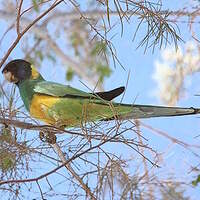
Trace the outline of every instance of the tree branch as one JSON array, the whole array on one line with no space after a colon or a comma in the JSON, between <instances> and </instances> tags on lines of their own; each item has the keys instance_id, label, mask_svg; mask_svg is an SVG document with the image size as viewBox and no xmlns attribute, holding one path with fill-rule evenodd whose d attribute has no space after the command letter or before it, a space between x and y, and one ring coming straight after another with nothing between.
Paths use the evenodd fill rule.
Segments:
<instances>
[{"instance_id":1,"label":"tree branch","mask_svg":"<svg viewBox=\"0 0 200 200\"><path fill-rule=\"evenodd\" d=\"M49 7L51 8L49 8L34 20L20 33L10 47L7 52L1 60L0 65L0 69L12 51L17 45L25 33L28 32L29 29L41 19L46 15L58 5L64 0L60 0L58 1L54 1L57 3L51 4L53 5Z\"/></svg>"},{"instance_id":2,"label":"tree branch","mask_svg":"<svg viewBox=\"0 0 200 200\"><path fill-rule=\"evenodd\" d=\"M16 25L17 34L19 37L20 33L20 22L21 10L23 2L23 0L20 0L19 5L18 11L17 14L17 18L16 22L17 20Z\"/></svg>"},{"instance_id":3,"label":"tree branch","mask_svg":"<svg viewBox=\"0 0 200 200\"><path fill-rule=\"evenodd\" d=\"M85 191L86 192L86 196L88 196L89 195L91 200L95 200L96 199L94 195L91 191L90 189L83 181L79 176L73 169L70 164L66 159L62 151L56 142L55 144L50 145L53 147L53 148L57 153L63 164L65 164L66 169L71 173L74 178L78 181L81 186Z\"/></svg>"}]
</instances>

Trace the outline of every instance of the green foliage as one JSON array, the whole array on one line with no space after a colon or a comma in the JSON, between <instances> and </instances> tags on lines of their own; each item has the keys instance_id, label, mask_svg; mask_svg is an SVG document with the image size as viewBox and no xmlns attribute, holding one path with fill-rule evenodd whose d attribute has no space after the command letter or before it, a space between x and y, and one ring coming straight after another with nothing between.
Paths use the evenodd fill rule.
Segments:
<instances>
[{"instance_id":1,"label":"green foliage","mask_svg":"<svg viewBox=\"0 0 200 200\"><path fill-rule=\"evenodd\" d=\"M98 80L102 83L103 83L105 77L109 77L112 71L111 70L108 65L109 59L109 49L107 45L107 42L94 32L88 24L78 19L76 19L71 21L70 26L70 31L69 39L71 46L73 49L73 53L78 61L81 65L82 63L81 68L82 66L86 76L93 78L93 76L97 77ZM69 82L70 81L72 80L76 72L74 72L72 68L67 69L66 78ZM91 24L96 23L98 22L94 20L92 20L94 21L90 20Z\"/></svg>"},{"instance_id":2,"label":"green foliage","mask_svg":"<svg viewBox=\"0 0 200 200\"><path fill-rule=\"evenodd\" d=\"M0 172L2 175L3 176L9 176L12 174L13 174L20 169L21 169L22 175L23 173L25 163L27 167L27 159L30 154L30 152L27 146L27 145L26 141L18 142L17 137L18 136L14 134L15 129L14 129L9 126L5 125L5 126L0 127Z\"/></svg>"},{"instance_id":3,"label":"green foliage","mask_svg":"<svg viewBox=\"0 0 200 200\"><path fill-rule=\"evenodd\" d=\"M0 141L2 142L6 142L10 143L12 140L12 135L9 127L3 127L1 130Z\"/></svg>"},{"instance_id":4,"label":"green foliage","mask_svg":"<svg viewBox=\"0 0 200 200\"><path fill-rule=\"evenodd\" d=\"M15 153L11 151L7 148L9 143L10 144L11 144L13 140L13 137L11 133L10 127L4 126L1 128L0 139L0 145L1 143L0 152L0 169L5 172L6 172L12 169L15 165L16 161L16 157Z\"/></svg>"},{"instance_id":5,"label":"green foliage","mask_svg":"<svg viewBox=\"0 0 200 200\"><path fill-rule=\"evenodd\" d=\"M97 63L96 70L98 72L99 76L100 83L101 81L102 83L105 77L109 77L111 75L112 71L109 67L110 66L106 65L99 63L98 65Z\"/></svg>"},{"instance_id":6,"label":"green foliage","mask_svg":"<svg viewBox=\"0 0 200 200\"><path fill-rule=\"evenodd\" d=\"M107 46L105 42L101 41L98 41L94 46L92 49L91 54L93 56L98 55L96 54L100 54L100 52L102 52L107 54L108 52Z\"/></svg>"},{"instance_id":7,"label":"green foliage","mask_svg":"<svg viewBox=\"0 0 200 200\"><path fill-rule=\"evenodd\" d=\"M12 169L13 169L14 165L15 167L16 159L15 154L7 151L3 152L5 151L1 151L0 154L0 169L3 171L8 171Z\"/></svg>"},{"instance_id":8,"label":"green foliage","mask_svg":"<svg viewBox=\"0 0 200 200\"><path fill-rule=\"evenodd\" d=\"M41 62L44 58L44 56L42 52L43 51L38 50L35 52L36 56L40 59Z\"/></svg>"},{"instance_id":9,"label":"green foliage","mask_svg":"<svg viewBox=\"0 0 200 200\"><path fill-rule=\"evenodd\" d=\"M93 46L93 47L90 53L92 57L93 57L97 64L94 65L96 71L99 76L99 81L102 82L103 82L105 77L109 77L111 75L112 71L109 66L106 62L106 58L107 58L109 54L107 44L103 41L97 41Z\"/></svg>"},{"instance_id":10,"label":"green foliage","mask_svg":"<svg viewBox=\"0 0 200 200\"><path fill-rule=\"evenodd\" d=\"M38 4L43 2L43 0L32 0L32 3L35 11L38 12L39 12L39 8Z\"/></svg>"},{"instance_id":11,"label":"green foliage","mask_svg":"<svg viewBox=\"0 0 200 200\"><path fill-rule=\"evenodd\" d=\"M72 68L68 67L70 68L67 69L66 76L67 81L71 81L72 80L74 76L74 72Z\"/></svg>"},{"instance_id":12,"label":"green foliage","mask_svg":"<svg viewBox=\"0 0 200 200\"><path fill-rule=\"evenodd\" d=\"M81 53L79 53L79 48L78 47L83 45L84 42L82 37L81 37L79 33L75 32L73 33L72 33L70 37L71 43L75 51L75 55L77 56Z\"/></svg>"},{"instance_id":13,"label":"green foliage","mask_svg":"<svg viewBox=\"0 0 200 200\"><path fill-rule=\"evenodd\" d=\"M192 181L192 185L196 187L198 184L199 182L200 184L200 175L198 175L196 179Z\"/></svg>"}]
</instances>

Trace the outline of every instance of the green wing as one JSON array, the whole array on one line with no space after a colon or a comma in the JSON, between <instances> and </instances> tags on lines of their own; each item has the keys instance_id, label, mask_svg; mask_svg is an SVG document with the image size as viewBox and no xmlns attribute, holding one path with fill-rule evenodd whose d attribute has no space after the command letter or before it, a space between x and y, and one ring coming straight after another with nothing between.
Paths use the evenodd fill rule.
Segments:
<instances>
[{"instance_id":1,"label":"green wing","mask_svg":"<svg viewBox=\"0 0 200 200\"><path fill-rule=\"evenodd\" d=\"M45 81L40 81L42 82L38 82L35 87L34 90L36 93L45 94L52 96L59 97L65 97L69 96L74 97L93 98L95 97L95 95L88 93L85 92L74 88L68 85L64 85L53 82Z\"/></svg>"},{"instance_id":2,"label":"green wing","mask_svg":"<svg viewBox=\"0 0 200 200\"><path fill-rule=\"evenodd\" d=\"M64 97L83 98L89 98L102 99L108 101L110 101L124 92L125 88L124 87L120 87L109 91L104 92L90 93L85 92L72 87L68 85L64 85L53 82L44 81L40 81L35 85L34 90L37 93L44 94L57 97Z\"/></svg>"}]
</instances>

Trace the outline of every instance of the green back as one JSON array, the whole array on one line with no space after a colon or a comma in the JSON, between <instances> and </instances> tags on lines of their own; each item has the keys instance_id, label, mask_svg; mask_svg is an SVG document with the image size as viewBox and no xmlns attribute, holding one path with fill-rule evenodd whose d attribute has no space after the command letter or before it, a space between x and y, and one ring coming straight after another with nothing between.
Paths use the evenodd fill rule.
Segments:
<instances>
[{"instance_id":1,"label":"green back","mask_svg":"<svg viewBox=\"0 0 200 200\"><path fill-rule=\"evenodd\" d=\"M61 97L80 98L97 98L95 95L88 93L82 91L74 88L67 85L64 85L57 83L45 81L41 76L37 79L31 80L26 80L18 84L19 89L21 97L27 110L30 111L30 106L32 98L35 93L47 95L57 97Z\"/></svg>"},{"instance_id":2,"label":"green back","mask_svg":"<svg viewBox=\"0 0 200 200\"><path fill-rule=\"evenodd\" d=\"M92 98L96 97L95 95L88 93L85 92L74 88L68 85L63 85L58 83L46 81L40 81L35 85L34 90L37 93L44 94L57 97L68 97L66 96L75 97Z\"/></svg>"}]
</instances>

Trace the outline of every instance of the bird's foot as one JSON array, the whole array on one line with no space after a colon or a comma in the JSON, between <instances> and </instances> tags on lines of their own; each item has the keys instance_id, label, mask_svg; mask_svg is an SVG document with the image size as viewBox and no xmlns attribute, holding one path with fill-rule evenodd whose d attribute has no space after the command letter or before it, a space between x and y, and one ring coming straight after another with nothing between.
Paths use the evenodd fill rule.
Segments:
<instances>
[{"instance_id":1,"label":"bird's foot","mask_svg":"<svg viewBox=\"0 0 200 200\"><path fill-rule=\"evenodd\" d=\"M40 140L43 142L48 142L50 144L55 144L56 142L56 135L54 133L48 132L49 133L40 131L39 134Z\"/></svg>"},{"instance_id":2,"label":"bird's foot","mask_svg":"<svg viewBox=\"0 0 200 200\"><path fill-rule=\"evenodd\" d=\"M56 121L54 125L52 125L60 129L65 129L66 126L64 125L62 121Z\"/></svg>"}]
</instances>

